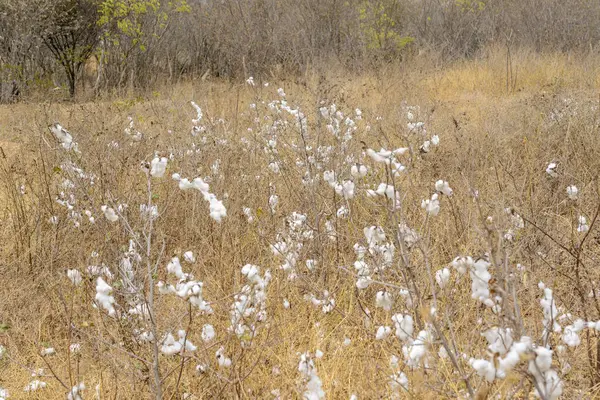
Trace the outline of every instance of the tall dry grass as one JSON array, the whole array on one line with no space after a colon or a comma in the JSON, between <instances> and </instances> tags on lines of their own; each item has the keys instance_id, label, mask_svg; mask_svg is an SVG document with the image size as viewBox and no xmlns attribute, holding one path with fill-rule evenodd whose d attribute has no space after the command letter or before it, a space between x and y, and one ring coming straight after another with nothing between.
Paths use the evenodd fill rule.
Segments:
<instances>
[{"instance_id":1,"label":"tall dry grass","mask_svg":"<svg viewBox=\"0 0 600 400\"><path fill-rule=\"evenodd\" d=\"M210 177L211 190L226 204L228 216L220 224L209 218L207 205L198 194L180 191L170 177L152 181L152 200L159 208L150 258L159 266L153 279L167 280L165 267L170 258L193 250L198 261L183 268L205 283L203 297L212 303L214 315L201 315L176 299L157 296L156 317L159 333L185 328L198 350L188 357L160 357L164 398L183 398L185 392L200 398L301 398L306 386L298 371L299 353L324 351L315 361L327 398L389 398L390 356L396 355L410 382L405 398L466 398L465 378L479 397L529 397L534 388L525 362L506 379L490 384L477 375L462 356L487 359L485 339L479 333L493 326L508 326L539 343L542 332L539 280L552 288L560 311L592 322L600 319L594 294L600 278L596 265L599 250L596 225L586 235L576 232L579 214L594 222L599 205L598 60L520 52L511 56L508 86L505 49L493 49L483 58L439 67L425 60L408 67L390 67L368 76L328 73L325 80L309 72L299 81L270 82L270 86L198 81L161 89L138 98L106 98L94 103L33 103L0 107L1 231L0 342L7 350L0 362L0 386L8 389L12 398L64 398L69 388L83 380L86 384L85 398L93 398L97 385L101 398L149 398L153 387L150 348L131 339L132 321L110 319L102 309L94 309L95 281L84 273L89 265L105 264L115 273L132 236L123 219L141 236L146 224L136 208L147 201L147 180L139 163L172 154L166 173L180 172L184 177ZM421 235L422 249L408 251L415 286L421 293L418 304L408 308L393 286L395 305L391 312L375 307L375 293L385 287L376 285L358 291L353 271L355 242L365 244L363 228L377 224L393 237L398 217L385 201L367 198L363 193L386 179L385 169L363 155L364 149L411 147L415 153L405 161L409 172L396 182L403 204L401 218ZM444 290L432 284L433 274L460 255L484 256L499 260L490 270L495 279L504 278L516 291L506 295L507 307L519 306L521 318L498 316L471 298L470 279L455 272ZM267 316L251 346L243 347L229 329L232 298L245 283L239 269L248 262L272 271L273 278L268 287ZM565 398L595 397L600 379L600 344L596 330L581 331L581 345L554 354L553 367L563 379ZM390 316L400 311L431 325L432 292L436 294L439 335L428 346L431 358L427 367L413 370L405 366L399 339L374 340L378 325L392 325ZM302 184L303 140L314 146L336 146L332 155L321 160L314 177L331 168L347 180L347 155L369 166L369 176L357 183L356 198L348 201L349 218L335 218L337 209L346 202L321 180L313 188ZM298 279L290 281L279 267L282 262L269 248L287 231L286 220L293 211L305 214L315 239L305 244L298 262ZM76 228L56 199L63 190L67 159L96 176L93 186L84 177L73 184L75 211L91 210L97 222L90 224L84 214ZM351 117L357 107L363 111L352 140L344 148L329 134L318 108L332 104ZM278 98L277 87L285 89L287 102L306 113L310 135L304 139L289 117L274 113L266 104ZM440 146L427 153L418 152L422 139L407 130L407 106L418 106L415 118L426 123L427 135L439 134ZM454 190L452 198L443 198L439 216L426 219L420 201L430 197L437 179L448 181ZM82 154L66 153L47 129L56 120L72 133ZM304 298L307 294L321 296L325 289L335 298L335 308L327 315ZM100 211L101 204L129 204L119 223L109 224ZM194 114L190 99L202 106L206 132L193 138L189 131ZM43 368L48 387L30 394L22 392L37 368ZM452 342L460 368L437 356L442 337ZM510 225L507 207L526 220L511 242L503 237ZM232 368L219 368L214 353L222 345L233 361ZM144 138L136 143L124 134L130 115ZM82 286L73 287L66 276L67 269L79 269L85 277ZM216 340L204 344L199 335L205 323L215 325ZM273 132L277 132L278 155L263 151ZM580 188L580 200L570 202L565 191L570 184ZM558 162L558 178L550 178L545 170L549 162ZM271 214L268 201L271 194L279 195L279 205ZM40 357L41 348L55 347L56 356ZM303 266L307 258L319 261L314 272ZM115 298L127 307L115 277ZM553 333L550 345L557 350L562 335ZM67 352L71 343L82 344L78 355ZM203 375L194 371L197 363L209 366ZM255 221L249 223L242 209L250 208ZM391 285L406 286L402 280L387 276ZM333 222L335 237L326 229L326 220ZM267 167L277 160L280 173ZM505 286L491 282L496 294ZM137 276L146 288L147 276ZM48 220L58 215L57 226Z\"/></svg>"}]
</instances>

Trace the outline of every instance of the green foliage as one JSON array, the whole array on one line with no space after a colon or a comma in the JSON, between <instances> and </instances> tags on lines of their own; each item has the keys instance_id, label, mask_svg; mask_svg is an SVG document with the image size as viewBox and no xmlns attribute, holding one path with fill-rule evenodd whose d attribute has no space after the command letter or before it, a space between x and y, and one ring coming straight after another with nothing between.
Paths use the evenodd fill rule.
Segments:
<instances>
[{"instance_id":1,"label":"green foliage","mask_svg":"<svg viewBox=\"0 0 600 400\"><path fill-rule=\"evenodd\" d=\"M99 6L99 12L100 16L98 22L100 26L106 29L105 37L115 45L120 45L120 38L124 37L129 39L133 45L143 52L147 50L148 42L154 37L158 37L160 32L164 32L167 26L170 15L174 13L181 13L190 12L191 9L186 0L176 0L170 1L164 4L159 0L102 0ZM145 29L147 25L152 27L152 33Z\"/></svg>"},{"instance_id":2,"label":"green foliage","mask_svg":"<svg viewBox=\"0 0 600 400\"><path fill-rule=\"evenodd\" d=\"M455 4L464 12L480 12L484 10L486 6L485 2L480 0L455 0Z\"/></svg>"},{"instance_id":3,"label":"green foliage","mask_svg":"<svg viewBox=\"0 0 600 400\"><path fill-rule=\"evenodd\" d=\"M403 36L398 33L399 28L397 22L401 13L400 6L397 0L383 0L378 2L366 1L362 2L359 8L359 12L360 30L365 39L367 48L371 50L384 50L394 52L400 51L415 40L409 36Z\"/></svg>"}]
</instances>

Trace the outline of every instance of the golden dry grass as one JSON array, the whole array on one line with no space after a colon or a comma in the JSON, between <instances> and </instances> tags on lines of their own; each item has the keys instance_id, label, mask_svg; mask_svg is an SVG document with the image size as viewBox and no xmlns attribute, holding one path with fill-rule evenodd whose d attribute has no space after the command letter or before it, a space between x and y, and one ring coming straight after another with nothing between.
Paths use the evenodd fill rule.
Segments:
<instances>
[{"instance_id":1,"label":"golden dry grass","mask_svg":"<svg viewBox=\"0 0 600 400\"><path fill-rule=\"evenodd\" d=\"M109 225L98 210L111 197L134 208L145 199L145 179L138 164L151 160L155 152L177 155L167 171L189 177L213 175L212 189L227 205L228 215L221 225L208 218L208 205L196 195L180 192L169 178L155 183L156 202L161 210L152 257L160 260L158 278L165 280L168 258L193 249L199 262L183 266L206 284L204 297L213 303L214 316L196 316L189 326L183 302L161 298L158 313L160 330L187 329L200 350L186 365L177 391L178 358L161 358L166 398L192 393L198 398L274 398L274 389L284 398L300 398L303 388L298 372L299 353L321 349L325 355L316 364L328 398L388 398L389 356L403 357L399 341L374 341L376 326L391 325L391 313L374 307L375 288L357 292L353 277L337 267L351 267L356 258L351 246L364 240L362 229L373 224L394 228L387 208L361 196L350 202L351 218L336 224L338 240L330 242L323 224L342 203L328 188L313 194L299 183L302 172L295 165L297 154L291 145L300 138L290 126L281 132L281 174L273 174L267 167L269 159L262 150L266 134L258 129L248 105L255 101L267 116L266 102L277 98L276 87L284 87L290 105L302 107L314 132L324 132L317 117L321 100L349 114L357 107L365 113L347 153L361 156L363 143L375 149L417 144L406 132L406 105L420 106L419 118L426 122L427 130L440 136L441 146L430 154L416 155L408 178L401 180L405 219L413 228L429 232L428 253L433 272L445 266L456 256L501 250L516 278L525 333L537 340L542 333L539 281L554 289L558 304L577 317L600 320L592 298L582 304L578 289L592 291L600 279L597 236L593 229L581 254L587 270L576 273L575 260L552 240L557 240L573 253L582 237L574 230L579 212L591 220L599 203L598 77L599 59L518 52L511 61L518 72L515 85L506 89L506 56L502 49L492 49L486 57L438 67L424 59L407 66L394 66L366 76L329 72L322 81L310 74L298 81L271 82L268 88L221 82L192 82L132 99L101 99L95 102L22 104L0 107L0 143L5 155L2 160L0 291L0 341L9 351L0 364L0 386L8 389L12 398L64 399L66 392L54 378L47 376L48 388L28 395L21 390L31 379L28 369L49 368L38 354L42 346L54 346L59 354L46 358L57 375L70 386L80 379L88 386L86 398L93 398L95 385L100 384L102 398L149 398L150 371L120 348L149 358L149 350L127 342L127 327L112 324L105 314L90 307L95 292L93 280L72 290L64 271L102 261L115 269L130 237L121 225ZM46 221L53 215L67 216L54 201L62 181L60 166L65 157L46 128L56 120L73 133L83 154L75 160L98 176L95 187L84 186L80 202L92 206L98 223L74 229L64 222L54 227ZM453 334L460 352L473 357L486 358L482 330L503 322L470 298L470 281L453 273L450 287L438 292L438 309L447 335ZM233 294L243 286L240 268L249 262L274 273L269 289L268 317L251 349L243 349L227 331ZM318 273L303 271L299 280L288 282L269 246L285 226L285 218L294 211L308 214L317 236L303 255L319 257ZM449 361L437 358L438 341L432 350L434 362L426 373L403 368L411 383L407 398L463 398L465 386ZM597 370L588 366L587 347L596 363L597 334L592 331L579 347L554 360L565 382L565 398L596 396ZM516 372L507 379L489 386L476 376L470 377L481 398L509 395L525 399L533 387ZM450 201L443 201L441 215L425 227L420 201L431 196L435 179L446 179L456 192ZM507 227L505 208L511 207L540 228L527 223L514 242L495 247ZM188 101L195 100L205 112L209 141L204 145L188 133L195 114ZM303 299L306 293L318 294L325 288L335 295L336 309L327 315ZM412 254L417 283L424 294L432 291L423 256ZM222 344L234 359L234 369L223 372L215 366L214 352ZM129 115L146 138L135 145L123 138ZM202 345L199 334L205 322L215 325L218 343ZM366 186L375 187L385 178L381 168L373 165ZM575 205L567 200L565 187L575 183L583 195ZM66 350L72 341L83 344L80 357L69 362ZM551 181L544 171L549 161L559 162L560 177ZM427 320L432 297L425 295L415 313ZM268 212L268 197L276 191L281 200L275 216ZM212 362L209 372L198 377L193 370L197 362ZM251 207L257 221L250 225L242 213L243 207ZM252 145L246 152L238 140L245 135ZM215 160L222 162L218 174L210 172ZM142 226L135 208L130 223ZM340 157L333 157L330 168L344 164ZM193 142L201 152L186 155ZM479 201L474 203L470 190L479 190ZM492 226L483 221L488 215L494 217ZM282 306L283 298L291 302L290 310ZM94 250L101 255L97 261L89 256ZM525 265L525 272L514 269L517 263ZM322 143L334 144L324 133ZM108 145L113 141L120 142L117 150ZM472 371L463 359L462 368Z\"/></svg>"}]
</instances>

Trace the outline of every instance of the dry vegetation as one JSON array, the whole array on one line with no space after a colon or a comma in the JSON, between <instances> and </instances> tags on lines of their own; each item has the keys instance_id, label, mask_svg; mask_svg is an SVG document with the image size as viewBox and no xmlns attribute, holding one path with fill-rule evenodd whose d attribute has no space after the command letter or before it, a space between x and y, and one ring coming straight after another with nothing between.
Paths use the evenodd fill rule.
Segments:
<instances>
[{"instance_id":1,"label":"dry vegetation","mask_svg":"<svg viewBox=\"0 0 600 400\"><path fill-rule=\"evenodd\" d=\"M469 358L490 360L488 344L481 333L494 327L511 328L514 341L528 335L536 346L553 348L552 366L563 383L563 398L594 398L600 385L600 333L592 327L580 330L581 345L565 346L563 333L553 332L545 338L539 281L552 290L559 314L555 316L564 331L577 320L600 321L598 296L600 239L595 221L600 209L599 58L520 51L512 55L508 72L505 48L487 50L480 58L437 67L425 57L365 74L306 72L302 77L252 86L208 79L164 87L140 97L99 99L89 103L23 103L0 107L0 241L0 343L5 350L0 360L0 385L14 398L64 399L70 388L85 381L84 398L118 399L158 397L154 365L158 364L163 398L301 398L312 375L299 372L300 353L310 352L327 398L391 398L390 376L402 372L408 379L407 388L397 388L399 398L468 398L470 393L478 398L527 398L533 395L536 379L528 367L536 357L531 345L506 378L488 382L471 367ZM246 263L260 266L260 277L269 269L272 277L266 288L266 317L249 313L244 321L257 335L237 335L231 331L231 306L247 281L241 270ZM158 281L176 281L166 268L172 257L180 257L183 270L204 283L202 297L212 305L213 314L203 313L184 299L150 292ZM355 243L368 247L364 227L381 226L395 250L391 261L367 253L374 283L358 290ZM457 255L490 260L490 290L503 310L496 312L471 296L472 277L449 265ZM141 343L138 332L156 330L159 351L165 334L183 329L197 350L155 357L153 343ZM214 220L201 193L179 189L173 173L189 178L202 177L228 211L220 223ZM106 264L113 276L103 278L113 287L116 313L111 317L96 299L96 278L88 273L89 266ZM366 155L367 149L411 149L397 158L407 169L392 179L389 168ZM285 238L290 246L301 240L292 280L272 246ZM453 188L452 197L441 195L439 215L427 215L420 202L431 197L440 178ZM425 355L413 369L403 350L422 331L429 332ZM337 181L355 180L354 198L345 199L324 181L324 171L335 171ZM392 315L411 315L415 322L414 334L402 342L396 335ZM402 207L394 208L392 200L365 195L382 182L393 183ZM48 128L57 121L71 133L80 151L66 150ZM140 166L158 156L169 158L164 178L152 177ZM334 104L343 114L339 139L326 125L336 123L318 109ZM293 211L307 216L300 229L313 233L300 240L289 228ZM282 109L277 88L283 88L288 106L305 114L305 131L297 126L298 118ZM192 99L203 109L203 131L194 136L190 132L195 115ZM129 308L148 305L152 296L152 321L128 313ZM376 293L385 290L394 301L389 312L376 305ZM125 203L116 222L110 222L100 209L104 205L116 208ZM152 225L139 209L149 202L159 208ZM436 271L448 267L451 276L443 289L435 280ZM35 378L47 383L47 387L27 394L22 389ZM130 116L143 137L139 142L125 132ZM325 290L336 303L329 311L308 296L323 299ZM351 166L359 163L369 167L365 178L351 177ZM70 269L79 270L84 281L75 286L66 275ZM232 366L220 366L215 354L221 345ZM350 140L343 139L347 116L356 123ZM398 223L407 224L419 237L413 245ZM215 339L202 340L204 324L214 325ZM376 341L378 326L392 327L391 336ZM421 145L438 134L440 143L423 153ZM585 216L590 230L578 233L578 217ZM566 191L571 184L579 188L578 200L571 200ZM551 161L557 163L555 178L545 171ZM186 251L194 252L195 262L182 261ZM83 176L67 166L70 161L86 172ZM424 121L426 132L406 124ZM280 199L273 210L268 203L274 194ZM133 261L131 271L123 267L123 257ZM54 347L55 355L39 355L47 347ZM399 292L407 288L413 304ZM306 260L315 260L317 266L308 269ZM451 357L439 357L442 346ZM43 377L31 378L42 367ZM349 215L337 215L342 206ZM79 352L68 350L77 342Z\"/></svg>"}]
</instances>

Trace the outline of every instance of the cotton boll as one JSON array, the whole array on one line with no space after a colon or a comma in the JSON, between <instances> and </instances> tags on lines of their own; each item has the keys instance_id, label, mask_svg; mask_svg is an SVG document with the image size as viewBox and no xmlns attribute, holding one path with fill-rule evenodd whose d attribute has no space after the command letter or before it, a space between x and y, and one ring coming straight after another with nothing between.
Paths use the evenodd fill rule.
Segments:
<instances>
[{"instance_id":1,"label":"cotton boll","mask_svg":"<svg viewBox=\"0 0 600 400\"><path fill-rule=\"evenodd\" d=\"M449 197L452 196L453 192L448 183L448 182L442 180L438 180L435 184L435 189L436 191L445 195Z\"/></svg>"},{"instance_id":2,"label":"cotton boll","mask_svg":"<svg viewBox=\"0 0 600 400\"><path fill-rule=\"evenodd\" d=\"M160 157L155 157L151 162L151 167L150 174L154 177L158 178L162 178L163 177L166 170L166 168L168 160L166 157L158 158Z\"/></svg>"},{"instance_id":3,"label":"cotton boll","mask_svg":"<svg viewBox=\"0 0 600 400\"><path fill-rule=\"evenodd\" d=\"M407 341L412 338L412 336L414 329L414 324L412 316L408 315L397 314L392 316L392 320L395 326L395 335L402 341Z\"/></svg>"},{"instance_id":4,"label":"cotton boll","mask_svg":"<svg viewBox=\"0 0 600 400\"><path fill-rule=\"evenodd\" d=\"M589 231L589 225L588 225L586 217L582 215L581 214L578 218L578 226L577 231L581 233L585 233Z\"/></svg>"},{"instance_id":5,"label":"cotton boll","mask_svg":"<svg viewBox=\"0 0 600 400\"><path fill-rule=\"evenodd\" d=\"M269 198L268 202L272 213L275 213L276 208L279 202L279 196L275 195L271 195Z\"/></svg>"},{"instance_id":6,"label":"cotton boll","mask_svg":"<svg viewBox=\"0 0 600 400\"><path fill-rule=\"evenodd\" d=\"M188 251L183 254L184 258L185 261L189 263L193 263L197 260L196 259L192 251Z\"/></svg>"},{"instance_id":7,"label":"cotton boll","mask_svg":"<svg viewBox=\"0 0 600 400\"><path fill-rule=\"evenodd\" d=\"M558 164L554 162L550 162L552 163L549 163L546 169L546 173L551 177L554 178L558 177L557 168Z\"/></svg>"},{"instance_id":8,"label":"cotton boll","mask_svg":"<svg viewBox=\"0 0 600 400\"><path fill-rule=\"evenodd\" d=\"M492 362L486 360L480 359L476 359L470 358L469 363L474 370L475 370L478 375L483 377L489 382L493 382L496 376L496 370Z\"/></svg>"},{"instance_id":9,"label":"cotton boll","mask_svg":"<svg viewBox=\"0 0 600 400\"><path fill-rule=\"evenodd\" d=\"M393 302L391 295L389 292L379 291L376 295L376 306L382 308L386 311L390 311L392 306Z\"/></svg>"},{"instance_id":10,"label":"cotton boll","mask_svg":"<svg viewBox=\"0 0 600 400\"><path fill-rule=\"evenodd\" d=\"M173 274L179 279L185 279L187 276L183 271L178 257L173 257L167 265L167 272Z\"/></svg>"},{"instance_id":11,"label":"cotton boll","mask_svg":"<svg viewBox=\"0 0 600 400\"><path fill-rule=\"evenodd\" d=\"M224 354L225 349L222 345L216 353L216 356L219 367L227 368L231 366L232 363L230 358L226 357Z\"/></svg>"},{"instance_id":12,"label":"cotton boll","mask_svg":"<svg viewBox=\"0 0 600 400\"><path fill-rule=\"evenodd\" d=\"M381 326L377 329L376 336L376 340L381 340L385 339L391 334L392 330L389 326Z\"/></svg>"},{"instance_id":13,"label":"cotton boll","mask_svg":"<svg viewBox=\"0 0 600 400\"><path fill-rule=\"evenodd\" d=\"M367 175L368 169L365 165L356 164L351 166L351 176L354 178L358 179L363 178Z\"/></svg>"},{"instance_id":14,"label":"cotton boll","mask_svg":"<svg viewBox=\"0 0 600 400\"><path fill-rule=\"evenodd\" d=\"M112 287L107 284L101 277L97 277L96 293L95 300L108 312L109 316L113 316L115 314L115 310L113 305L115 301L114 297L109 294L112 292Z\"/></svg>"},{"instance_id":15,"label":"cotton boll","mask_svg":"<svg viewBox=\"0 0 600 400\"><path fill-rule=\"evenodd\" d=\"M440 204L438 198L438 194L436 193L432 195L431 199L428 199L422 200L421 207L431 216L436 216L439 214L440 208Z\"/></svg>"},{"instance_id":16,"label":"cotton boll","mask_svg":"<svg viewBox=\"0 0 600 400\"><path fill-rule=\"evenodd\" d=\"M31 392L36 391L40 389L46 388L47 384L48 383L38 380L34 380L30 382L29 383L24 389L25 392Z\"/></svg>"},{"instance_id":17,"label":"cotton boll","mask_svg":"<svg viewBox=\"0 0 600 400\"><path fill-rule=\"evenodd\" d=\"M72 387L67 396L67 400L83 400L82 395L82 393L85 389L86 388L84 383L82 382Z\"/></svg>"},{"instance_id":18,"label":"cotton boll","mask_svg":"<svg viewBox=\"0 0 600 400\"><path fill-rule=\"evenodd\" d=\"M57 354L56 353L55 349L52 347L47 347L49 348L44 348L40 353L42 357L53 355Z\"/></svg>"},{"instance_id":19,"label":"cotton boll","mask_svg":"<svg viewBox=\"0 0 600 400\"><path fill-rule=\"evenodd\" d=\"M82 280L82 276L80 272L79 271L74 269L71 269L67 271L67 276L75 286L79 286L81 284Z\"/></svg>"},{"instance_id":20,"label":"cotton boll","mask_svg":"<svg viewBox=\"0 0 600 400\"><path fill-rule=\"evenodd\" d=\"M111 222L116 222L119 218L114 209L105 205L101 205L101 210L104 214L107 220Z\"/></svg>"},{"instance_id":21,"label":"cotton boll","mask_svg":"<svg viewBox=\"0 0 600 400\"><path fill-rule=\"evenodd\" d=\"M439 136L437 135L433 135L431 138L431 144L435 146L438 146L440 142Z\"/></svg>"},{"instance_id":22,"label":"cotton boll","mask_svg":"<svg viewBox=\"0 0 600 400\"><path fill-rule=\"evenodd\" d=\"M578 189L576 186L572 185L570 186L568 186L566 190L568 195L569 199L574 201L578 199L579 193Z\"/></svg>"},{"instance_id":23,"label":"cotton boll","mask_svg":"<svg viewBox=\"0 0 600 400\"><path fill-rule=\"evenodd\" d=\"M450 278L450 270L447 268L443 268L443 269L436 271L435 277L436 281L442 290L445 287L448 282Z\"/></svg>"}]
</instances>

